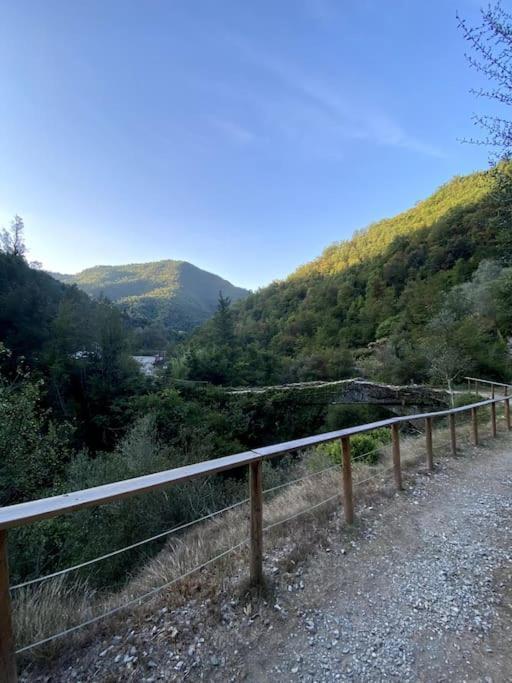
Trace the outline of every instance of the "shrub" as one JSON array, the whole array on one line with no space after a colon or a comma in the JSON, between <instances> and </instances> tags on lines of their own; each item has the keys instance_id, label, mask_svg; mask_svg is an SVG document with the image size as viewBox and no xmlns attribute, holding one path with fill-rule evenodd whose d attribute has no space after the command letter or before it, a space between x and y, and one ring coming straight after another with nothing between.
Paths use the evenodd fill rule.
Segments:
<instances>
[{"instance_id":1,"label":"shrub","mask_svg":"<svg viewBox=\"0 0 512 683\"><path fill-rule=\"evenodd\" d=\"M217 476L193 481L76 512L15 530L10 536L13 581L21 580L67 566L83 562L197 518L247 495L245 481L236 478ZM76 455L68 465L62 482L46 493L51 495L92 487L183 465L187 459L179 449L165 447L157 438L153 417L147 416L137 421L113 453L100 453L94 459L84 452ZM95 586L111 585L126 578L128 572L148 556L157 552L164 542L165 538L85 568L80 578L86 578Z\"/></svg>"},{"instance_id":2,"label":"shrub","mask_svg":"<svg viewBox=\"0 0 512 683\"><path fill-rule=\"evenodd\" d=\"M58 425L51 420L50 411L43 408L42 393L42 381L32 379L27 371L20 369L13 381L9 381L4 375L0 373L0 505L6 505L22 502L34 497L42 489L49 486L62 472L69 457L67 442L70 432L69 426L62 424ZM4 351L0 342L0 357Z\"/></svg>"},{"instance_id":3,"label":"shrub","mask_svg":"<svg viewBox=\"0 0 512 683\"><path fill-rule=\"evenodd\" d=\"M480 396L473 393L467 392L463 392L465 393L454 394L454 406L458 407L475 403L484 399Z\"/></svg>"},{"instance_id":4,"label":"shrub","mask_svg":"<svg viewBox=\"0 0 512 683\"><path fill-rule=\"evenodd\" d=\"M379 449L382 444L378 438L370 434L363 434L352 437L351 442L351 452L352 460L359 461L364 461L370 464L375 464L378 462L380 455Z\"/></svg>"},{"instance_id":5,"label":"shrub","mask_svg":"<svg viewBox=\"0 0 512 683\"><path fill-rule=\"evenodd\" d=\"M369 464L375 464L379 461L381 447L390 441L390 435L389 430L385 428L381 428L366 434L361 434L353 436L350 440L351 448L351 457L353 461L363 461ZM317 457L312 458L312 465L314 469L318 469L319 459L323 457L336 464L341 464L341 444L339 440L319 445L316 449L316 453Z\"/></svg>"}]
</instances>

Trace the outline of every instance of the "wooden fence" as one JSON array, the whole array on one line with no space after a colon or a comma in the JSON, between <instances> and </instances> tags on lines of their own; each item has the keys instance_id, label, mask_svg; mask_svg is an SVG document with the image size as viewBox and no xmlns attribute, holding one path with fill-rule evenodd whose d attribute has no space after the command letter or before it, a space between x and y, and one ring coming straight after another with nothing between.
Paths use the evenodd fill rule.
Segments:
<instances>
[{"instance_id":1,"label":"wooden fence","mask_svg":"<svg viewBox=\"0 0 512 683\"><path fill-rule=\"evenodd\" d=\"M496 437L496 404L503 401L507 429L511 430L509 385L472 378L465 378L478 389L480 384L490 387L492 398L459 407L438 411L397 417L259 448L212 460L57 496L0 508L0 683L15 683L17 679L16 654L12 623L8 560L7 555L7 534L10 529L85 508L108 503L139 494L153 491L179 483L246 465L249 469L250 519L250 579L254 585L263 581L263 512L262 461L273 457L340 439L342 448L342 481L344 514L346 523L350 525L354 520L354 513L350 440L352 436L387 427L391 430L393 467L395 486L399 491L402 487L400 448L400 425L413 421L423 420L425 425L426 463L428 469L433 470L432 428L435 418L448 417L450 433L451 452L455 455L457 447L456 416L469 412L471 416L473 444L479 445L478 410L489 405L491 411L491 432ZM497 387L503 389L503 396L495 397Z\"/></svg>"}]
</instances>

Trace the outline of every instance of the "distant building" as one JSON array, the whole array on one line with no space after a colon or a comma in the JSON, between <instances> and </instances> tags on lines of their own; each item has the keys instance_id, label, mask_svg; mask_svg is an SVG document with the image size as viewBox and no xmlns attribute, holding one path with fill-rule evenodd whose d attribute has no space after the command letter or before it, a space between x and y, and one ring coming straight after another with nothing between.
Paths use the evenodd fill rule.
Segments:
<instances>
[{"instance_id":1,"label":"distant building","mask_svg":"<svg viewBox=\"0 0 512 683\"><path fill-rule=\"evenodd\" d=\"M131 357L136 361L139 366L141 371L144 375L149 377L155 375L158 367L163 365L164 360L162 355L135 355Z\"/></svg>"}]
</instances>

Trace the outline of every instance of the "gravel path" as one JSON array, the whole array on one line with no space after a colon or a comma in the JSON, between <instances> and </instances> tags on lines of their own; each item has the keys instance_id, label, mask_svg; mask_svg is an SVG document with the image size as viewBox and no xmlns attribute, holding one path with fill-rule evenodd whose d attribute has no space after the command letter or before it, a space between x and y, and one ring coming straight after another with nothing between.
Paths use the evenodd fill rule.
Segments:
<instances>
[{"instance_id":1,"label":"gravel path","mask_svg":"<svg viewBox=\"0 0 512 683\"><path fill-rule=\"evenodd\" d=\"M481 449L468 457L451 460L433 478L419 477L414 487L378 508L347 550L334 542L328 554L320 554L310 562L303 578L306 589L297 597L280 626L253 643L247 660L247 681L481 681L486 683L512 680L511 628L512 598L512 449L500 447L493 450Z\"/></svg>"},{"instance_id":2,"label":"gravel path","mask_svg":"<svg viewBox=\"0 0 512 683\"><path fill-rule=\"evenodd\" d=\"M433 476L424 472L407 473L404 493L371 498L371 507L356 506L357 523L351 533L342 525L339 513L302 529L301 545L294 546L301 533L295 528L266 556L265 569L270 585L266 598L258 598L229 581L208 590L199 575L189 587L189 597L179 609L153 606L144 616L129 615L84 648L71 648L52 665L28 667L21 680L27 682L154 683L158 681L258 682L406 681L493 683L512 681L512 438L504 433L487 448L465 448L463 457L441 459Z\"/></svg>"}]
</instances>

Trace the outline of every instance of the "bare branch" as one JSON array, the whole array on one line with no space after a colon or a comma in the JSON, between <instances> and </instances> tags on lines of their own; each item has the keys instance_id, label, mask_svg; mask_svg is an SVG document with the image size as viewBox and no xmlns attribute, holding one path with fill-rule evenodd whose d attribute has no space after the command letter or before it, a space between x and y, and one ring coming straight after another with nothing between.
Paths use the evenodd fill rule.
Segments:
<instances>
[{"instance_id":1,"label":"bare branch","mask_svg":"<svg viewBox=\"0 0 512 683\"><path fill-rule=\"evenodd\" d=\"M471 68L484 75L496 87L473 89L469 91L477 97L483 97L500 103L505 106L512 106L512 15L501 7L500 1L481 10L481 23L477 26L471 26L457 14L458 26L471 49L465 56ZM512 146L512 123L503 118L492 116L474 115L471 120L485 131L484 139L476 140L472 138L463 140L474 144L486 145L501 150L496 159L511 157Z\"/></svg>"}]
</instances>

